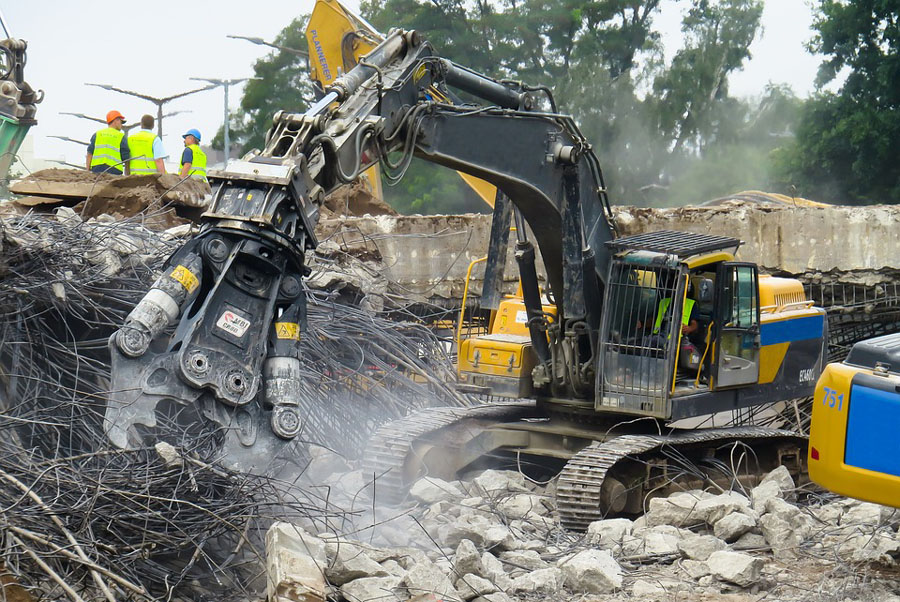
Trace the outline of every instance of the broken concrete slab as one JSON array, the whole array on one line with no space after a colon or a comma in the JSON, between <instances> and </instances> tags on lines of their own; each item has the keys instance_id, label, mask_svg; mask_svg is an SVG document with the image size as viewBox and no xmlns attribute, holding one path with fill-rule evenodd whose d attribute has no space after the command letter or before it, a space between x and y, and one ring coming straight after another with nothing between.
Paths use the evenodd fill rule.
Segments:
<instances>
[{"instance_id":1,"label":"broken concrete slab","mask_svg":"<svg viewBox=\"0 0 900 602\"><path fill-rule=\"evenodd\" d=\"M410 497L421 503L430 504L451 499L457 500L465 497L463 491L458 482L450 482L434 477L425 477L416 481L409 490Z\"/></svg>"},{"instance_id":2,"label":"broken concrete slab","mask_svg":"<svg viewBox=\"0 0 900 602\"><path fill-rule=\"evenodd\" d=\"M511 586L506 592L518 595L530 595L551 597L556 595L562 588L565 581L565 577L561 569L554 567L550 567L532 571L514 579Z\"/></svg>"},{"instance_id":3,"label":"broken concrete slab","mask_svg":"<svg viewBox=\"0 0 900 602\"><path fill-rule=\"evenodd\" d=\"M70 169L53 168L34 172L10 185L10 191L16 194L63 199L109 199L145 196L147 201L155 199L164 203L169 202L195 208L204 208L208 205L210 192L208 184L193 178L184 179L175 174L162 174L117 176Z\"/></svg>"},{"instance_id":4,"label":"broken concrete slab","mask_svg":"<svg viewBox=\"0 0 900 602\"><path fill-rule=\"evenodd\" d=\"M410 597L425 594L432 594L438 598L451 602L462 600L462 597L453 585L447 575L437 566L433 563L427 562L421 562L413 566L402 579L400 587L406 589Z\"/></svg>"},{"instance_id":5,"label":"broken concrete slab","mask_svg":"<svg viewBox=\"0 0 900 602\"><path fill-rule=\"evenodd\" d=\"M497 586L492 582L475 574L465 574L456 581L455 586L460 595L466 600L469 600L476 597L494 593L499 591Z\"/></svg>"},{"instance_id":6,"label":"broken concrete slab","mask_svg":"<svg viewBox=\"0 0 900 602\"><path fill-rule=\"evenodd\" d=\"M356 602L403 602L407 599L395 593L401 582L401 578L393 576L386 577L373 577L357 579L341 586L340 591L344 599Z\"/></svg>"},{"instance_id":7,"label":"broken concrete slab","mask_svg":"<svg viewBox=\"0 0 900 602\"><path fill-rule=\"evenodd\" d=\"M744 553L729 551L719 551L712 553L706 562L711 574L721 580L736 584L742 587L746 587L758 582L765 563L762 559Z\"/></svg>"},{"instance_id":8,"label":"broken concrete slab","mask_svg":"<svg viewBox=\"0 0 900 602\"><path fill-rule=\"evenodd\" d=\"M325 558L324 545L319 545L320 540L292 524L279 522L272 525L266 533L266 572L268 598L274 602L325 602L326 586L323 570Z\"/></svg>"},{"instance_id":9,"label":"broken concrete slab","mask_svg":"<svg viewBox=\"0 0 900 602\"><path fill-rule=\"evenodd\" d=\"M743 535L756 527L757 521L752 517L741 512L732 512L716 522L714 526L714 535L728 543L732 543L738 539Z\"/></svg>"},{"instance_id":10,"label":"broken concrete slab","mask_svg":"<svg viewBox=\"0 0 900 602\"><path fill-rule=\"evenodd\" d=\"M442 545L452 547L458 546L463 539L469 539L477 546L483 547L485 543L485 535L490 528L499 524L481 514L463 514L451 523L438 526L437 536Z\"/></svg>"},{"instance_id":11,"label":"broken concrete slab","mask_svg":"<svg viewBox=\"0 0 900 602\"><path fill-rule=\"evenodd\" d=\"M471 540L463 539L457 547L454 557L454 570L459 575L465 575L470 573L478 575L482 575L484 571L484 567L481 558L481 554Z\"/></svg>"},{"instance_id":12,"label":"broken concrete slab","mask_svg":"<svg viewBox=\"0 0 900 602\"><path fill-rule=\"evenodd\" d=\"M550 510L549 505L545 499L541 496L528 493L515 494L501 501L497 505L497 510L504 515L512 519L525 519L534 518L548 515Z\"/></svg>"},{"instance_id":13,"label":"broken concrete slab","mask_svg":"<svg viewBox=\"0 0 900 602\"><path fill-rule=\"evenodd\" d=\"M389 576L389 572L381 565L366 554L360 546L340 545L336 547L333 558L325 569L325 574L331 584L339 586L359 578L368 577L382 577Z\"/></svg>"},{"instance_id":14,"label":"broken concrete slab","mask_svg":"<svg viewBox=\"0 0 900 602\"><path fill-rule=\"evenodd\" d=\"M488 469L484 471L471 481L473 487L478 491L489 497L494 497L499 494L512 493L524 493L528 492L525 482L525 478L521 473L513 471Z\"/></svg>"},{"instance_id":15,"label":"broken concrete slab","mask_svg":"<svg viewBox=\"0 0 900 602\"><path fill-rule=\"evenodd\" d=\"M566 585L574 591L579 592L602 594L614 592L622 588L623 577L621 568L608 550L585 550L560 561L557 566L561 569L566 579Z\"/></svg>"},{"instance_id":16,"label":"broken concrete slab","mask_svg":"<svg viewBox=\"0 0 900 602\"><path fill-rule=\"evenodd\" d=\"M711 554L717 551L726 549L727 545L725 541L714 535L690 533L677 541L677 548L685 557L693 560L704 561L708 559Z\"/></svg>"}]
</instances>

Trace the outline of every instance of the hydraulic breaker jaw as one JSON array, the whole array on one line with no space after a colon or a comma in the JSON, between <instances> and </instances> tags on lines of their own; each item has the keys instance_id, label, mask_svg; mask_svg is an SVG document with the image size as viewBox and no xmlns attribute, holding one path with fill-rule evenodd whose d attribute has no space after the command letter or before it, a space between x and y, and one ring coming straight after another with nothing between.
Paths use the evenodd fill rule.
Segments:
<instances>
[{"instance_id":1,"label":"hydraulic breaker jaw","mask_svg":"<svg viewBox=\"0 0 900 602\"><path fill-rule=\"evenodd\" d=\"M141 444L141 427L156 427L162 414L187 426L204 419L225 432L222 453L227 464L241 470L264 471L279 447L299 434L303 423L298 409L301 387L300 338L306 323L306 299L302 283L305 252L316 243L311 232L317 218L317 189L290 167L262 164L258 168L241 166L226 179L215 181L214 200L199 234L170 256L156 282L110 340L112 382L104 425L111 442L122 448Z\"/></svg>"}]
</instances>

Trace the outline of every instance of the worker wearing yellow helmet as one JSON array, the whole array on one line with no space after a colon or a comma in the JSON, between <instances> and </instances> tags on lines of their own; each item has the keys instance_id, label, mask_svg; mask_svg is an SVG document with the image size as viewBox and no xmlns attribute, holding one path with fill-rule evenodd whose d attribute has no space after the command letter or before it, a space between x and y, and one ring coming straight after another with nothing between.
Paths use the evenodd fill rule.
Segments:
<instances>
[{"instance_id":1,"label":"worker wearing yellow helmet","mask_svg":"<svg viewBox=\"0 0 900 602\"><path fill-rule=\"evenodd\" d=\"M183 178L190 176L191 177L206 182L207 178L206 174L207 160L206 156L199 145L201 138L199 130L192 128L187 131L183 136L185 149L182 154L181 163L179 174Z\"/></svg>"},{"instance_id":2,"label":"worker wearing yellow helmet","mask_svg":"<svg viewBox=\"0 0 900 602\"><path fill-rule=\"evenodd\" d=\"M107 127L98 131L91 137L86 156L86 169L95 173L108 173L120 175L127 170L127 165L130 153L123 127L126 118L118 111L113 110L108 112L106 117Z\"/></svg>"}]
</instances>

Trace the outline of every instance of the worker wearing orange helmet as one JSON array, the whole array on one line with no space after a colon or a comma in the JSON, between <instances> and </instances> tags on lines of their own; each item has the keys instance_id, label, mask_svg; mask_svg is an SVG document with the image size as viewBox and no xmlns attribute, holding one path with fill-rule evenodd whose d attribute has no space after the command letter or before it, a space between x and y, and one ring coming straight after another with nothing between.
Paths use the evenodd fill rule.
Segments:
<instances>
[{"instance_id":1,"label":"worker wearing orange helmet","mask_svg":"<svg viewBox=\"0 0 900 602\"><path fill-rule=\"evenodd\" d=\"M130 155L127 138L123 129L125 118L119 111L113 110L107 113L106 119L108 127L99 130L92 136L87 149L86 162L86 168L90 171L96 173L109 173L119 175L128 171L128 162Z\"/></svg>"}]
</instances>

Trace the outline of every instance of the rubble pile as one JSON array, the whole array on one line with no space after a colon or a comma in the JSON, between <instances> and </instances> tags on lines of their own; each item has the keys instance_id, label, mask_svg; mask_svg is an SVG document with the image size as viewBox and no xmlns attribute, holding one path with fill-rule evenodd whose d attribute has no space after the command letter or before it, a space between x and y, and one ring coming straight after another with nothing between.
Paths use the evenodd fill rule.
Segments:
<instances>
[{"instance_id":1,"label":"rubble pile","mask_svg":"<svg viewBox=\"0 0 900 602\"><path fill-rule=\"evenodd\" d=\"M236 473L198 459L206 456L202 437L190 442L191 447L179 450L165 443L135 451L100 449L92 453L52 457L21 443L15 419L0 415L0 503L4 508L4 584L4 600L26 601L44 599L97 600L155 600L248 599L257 591L255 566L265 555L260 535L277 516L301 516L328 526L341 512L303 490L287 491L276 481L264 477Z\"/></svg>"},{"instance_id":2,"label":"rubble pile","mask_svg":"<svg viewBox=\"0 0 900 602\"><path fill-rule=\"evenodd\" d=\"M784 467L771 472L752 490L713 492L694 490L648 500L646 514L637 518L612 518L592 523L585 534L562 531L553 503L554 482L538 484L513 471L486 470L454 483L426 477L412 485L407 503L399 508L378 508L347 526L346 532L315 532L302 523L276 523L267 536L268 596L272 602L330 600L391 602L437 600L445 602L508 602L520 600L598 601L603 600L897 600L896 576L900 557L900 511L832 496L817 496L797 487ZM320 482L347 503L354 499L356 514L371 505L372 476L338 472Z\"/></svg>"},{"instance_id":3,"label":"rubble pile","mask_svg":"<svg viewBox=\"0 0 900 602\"><path fill-rule=\"evenodd\" d=\"M158 230L185 224L198 217L209 202L210 192L208 184L192 178L182 178L174 174L118 176L77 170L56 168L38 171L12 184L9 191L22 196L4 204L3 215L22 215L29 210L44 212L52 211L58 207L71 207L83 220L105 215L117 221L140 215L145 226Z\"/></svg>"},{"instance_id":4,"label":"rubble pile","mask_svg":"<svg viewBox=\"0 0 900 602\"><path fill-rule=\"evenodd\" d=\"M165 258L181 244L189 228L181 226L156 233L139 218L119 221L104 215L85 220L71 207L58 207L51 213L34 213L0 220L0 424L0 503L3 507L4 579L34 593L33 599L95 599L248 600L264 554L263 532L273 518L300 515L336 531L347 521L321 490L294 489L276 479L238 474L213 465L222 435L207 424L181 424L175 415L161 415L146 448L129 452L110 448L102 427L110 379L108 340L150 286ZM364 445L372 429L416 406L466 403L448 384L452 368L440 342L428 328L343 304L328 290L309 290L309 327L303 348L305 428L298 441L338 447L351 456ZM300 444L285 447L283 463L301 473L312 460ZM179 447L162 455L149 444L160 440Z\"/></svg>"}]
</instances>

